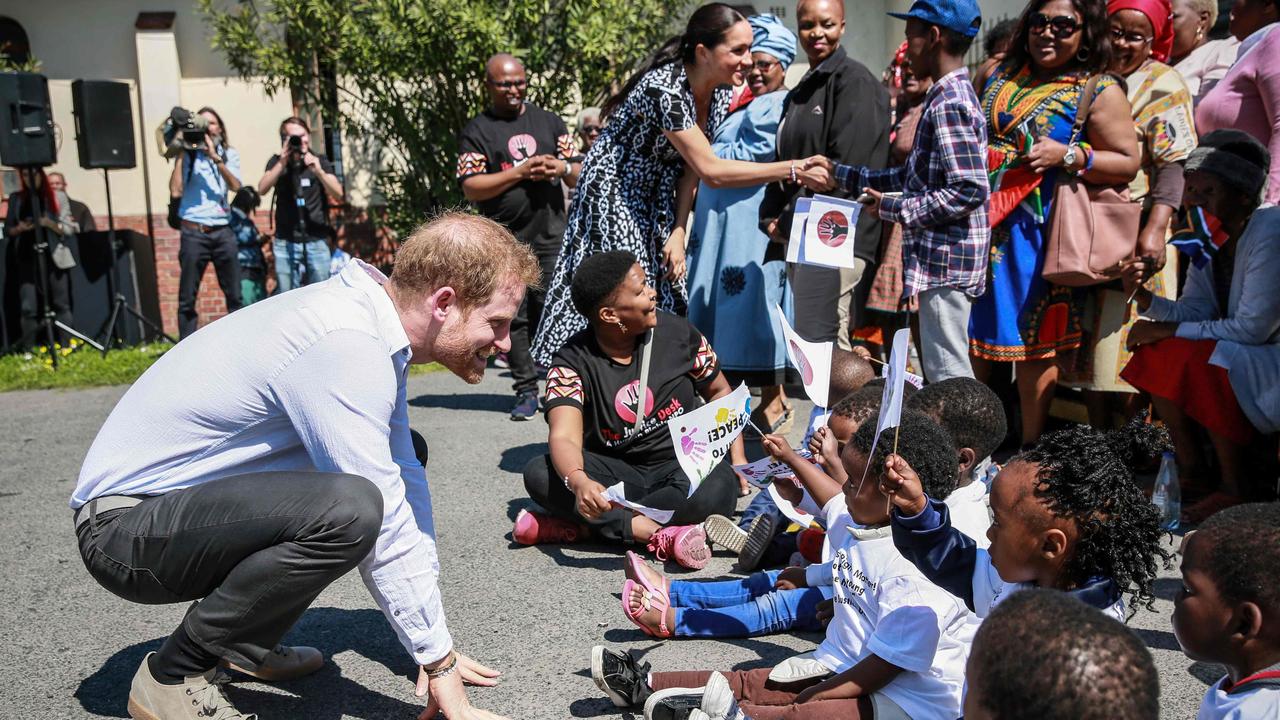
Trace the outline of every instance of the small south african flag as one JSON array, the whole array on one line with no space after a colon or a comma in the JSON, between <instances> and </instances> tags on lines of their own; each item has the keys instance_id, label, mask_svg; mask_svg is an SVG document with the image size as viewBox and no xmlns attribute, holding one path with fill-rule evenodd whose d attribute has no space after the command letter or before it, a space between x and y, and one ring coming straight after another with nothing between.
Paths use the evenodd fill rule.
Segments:
<instances>
[{"instance_id":1,"label":"small south african flag","mask_svg":"<svg viewBox=\"0 0 1280 720\"><path fill-rule=\"evenodd\" d=\"M1188 256L1197 268L1203 268L1206 264L1228 239L1228 234L1222 227L1221 221L1197 206L1184 209L1180 215L1177 229L1173 234L1170 241L1176 248Z\"/></svg>"}]
</instances>

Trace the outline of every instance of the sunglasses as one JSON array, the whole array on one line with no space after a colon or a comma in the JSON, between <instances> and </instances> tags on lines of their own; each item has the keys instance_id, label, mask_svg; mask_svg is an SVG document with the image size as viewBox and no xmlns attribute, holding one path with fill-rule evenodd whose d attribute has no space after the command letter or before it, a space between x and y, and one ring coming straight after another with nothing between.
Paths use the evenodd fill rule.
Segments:
<instances>
[{"instance_id":1,"label":"sunglasses","mask_svg":"<svg viewBox=\"0 0 1280 720\"><path fill-rule=\"evenodd\" d=\"M1053 37L1057 39L1065 39L1070 37L1080 30L1081 23L1072 16L1062 15L1051 17L1043 13L1036 13L1029 18L1029 26L1032 33L1038 34L1049 28Z\"/></svg>"},{"instance_id":2,"label":"sunglasses","mask_svg":"<svg viewBox=\"0 0 1280 720\"><path fill-rule=\"evenodd\" d=\"M585 125L585 124L581 127L581 131L585 134L597 134L601 132L603 126L597 125Z\"/></svg>"},{"instance_id":3,"label":"sunglasses","mask_svg":"<svg viewBox=\"0 0 1280 720\"><path fill-rule=\"evenodd\" d=\"M512 80L500 82L491 80L490 83L495 87L499 89L520 89L528 86L528 80Z\"/></svg>"},{"instance_id":4,"label":"sunglasses","mask_svg":"<svg viewBox=\"0 0 1280 720\"><path fill-rule=\"evenodd\" d=\"M1111 35L1114 42L1132 45L1144 45L1152 41L1153 37L1148 37L1136 32L1131 32L1127 33L1123 30L1119 28L1111 28Z\"/></svg>"}]
</instances>

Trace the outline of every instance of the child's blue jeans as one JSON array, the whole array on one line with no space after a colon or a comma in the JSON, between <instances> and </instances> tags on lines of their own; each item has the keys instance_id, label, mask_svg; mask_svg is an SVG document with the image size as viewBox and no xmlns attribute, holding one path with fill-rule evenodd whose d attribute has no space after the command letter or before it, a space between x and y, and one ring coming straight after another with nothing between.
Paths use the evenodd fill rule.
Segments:
<instances>
[{"instance_id":1,"label":"child's blue jeans","mask_svg":"<svg viewBox=\"0 0 1280 720\"><path fill-rule=\"evenodd\" d=\"M747 637L789 630L819 631L823 628L816 616L816 606L825 598L821 588L804 588L792 590L777 590L774 586L780 571L767 571L753 574L742 580L710 581L671 581L670 602L676 608L674 635L681 637Z\"/></svg>"}]
</instances>

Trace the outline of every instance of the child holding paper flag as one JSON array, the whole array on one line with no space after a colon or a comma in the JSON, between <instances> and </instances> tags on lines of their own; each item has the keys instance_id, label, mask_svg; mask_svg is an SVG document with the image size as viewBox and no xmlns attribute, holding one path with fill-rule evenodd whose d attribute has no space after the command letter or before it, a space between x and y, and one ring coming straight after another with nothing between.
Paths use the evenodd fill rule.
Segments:
<instances>
[{"instance_id":1,"label":"child holding paper flag","mask_svg":"<svg viewBox=\"0 0 1280 720\"><path fill-rule=\"evenodd\" d=\"M914 145L905 165L881 170L820 160L833 175L827 187L864 192L872 199L867 211L903 226L904 299L918 295L923 368L927 381L934 382L957 376L974 377L969 357L968 325L972 299L984 294L990 241L987 204L990 195L986 163L986 122L965 66L964 55L982 22L976 0L916 0L907 13L889 13L906 21L907 57L916 75L933 77L935 83L926 95ZM901 191L900 197L885 194Z\"/></svg>"}]
</instances>

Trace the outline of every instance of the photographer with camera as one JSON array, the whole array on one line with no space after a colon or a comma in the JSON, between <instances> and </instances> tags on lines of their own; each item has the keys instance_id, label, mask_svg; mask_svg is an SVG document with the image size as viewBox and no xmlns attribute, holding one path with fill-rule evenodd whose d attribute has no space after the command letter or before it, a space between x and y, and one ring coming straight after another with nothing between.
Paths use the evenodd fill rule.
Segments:
<instances>
[{"instance_id":1,"label":"photographer with camera","mask_svg":"<svg viewBox=\"0 0 1280 720\"><path fill-rule=\"evenodd\" d=\"M328 240L334 233L328 221L328 197L341 202L344 190L329 161L311 150L309 125L300 117L288 117L280 125L281 152L268 161L265 174L258 184L258 194L263 195L275 187L275 238L273 245L278 286L280 292L329 279L331 254Z\"/></svg>"},{"instance_id":2,"label":"photographer with camera","mask_svg":"<svg viewBox=\"0 0 1280 720\"><path fill-rule=\"evenodd\" d=\"M174 167L170 182L170 196L180 199L178 209L180 236L179 260L180 266L178 316L180 339L196 332L198 325L196 302L201 281L207 265L212 262L230 314L242 306L236 237L230 228L230 195L241 187L239 152L229 145L225 126L217 112L206 106L196 112L208 123L200 144L185 147Z\"/></svg>"}]
</instances>

